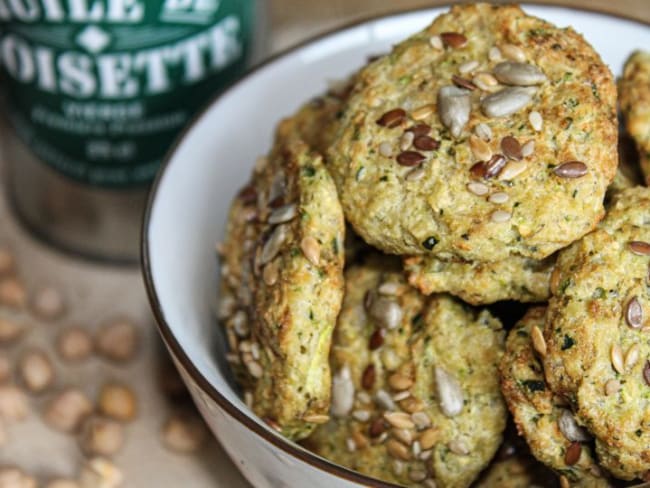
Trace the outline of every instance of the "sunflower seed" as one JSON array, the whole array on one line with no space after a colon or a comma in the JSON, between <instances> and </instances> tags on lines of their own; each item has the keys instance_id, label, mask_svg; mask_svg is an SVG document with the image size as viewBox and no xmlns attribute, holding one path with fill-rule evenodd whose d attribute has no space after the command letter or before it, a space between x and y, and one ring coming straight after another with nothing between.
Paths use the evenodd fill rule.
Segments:
<instances>
[{"instance_id":1,"label":"sunflower seed","mask_svg":"<svg viewBox=\"0 0 650 488\"><path fill-rule=\"evenodd\" d=\"M440 87L438 95L438 105L439 115L442 122L450 131L453 137L459 137L468 121L470 116L471 106L470 92L452 85Z\"/></svg>"},{"instance_id":2,"label":"sunflower seed","mask_svg":"<svg viewBox=\"0 0 650 488\"><path fill-rule=\"evenodd\" d=\"M427 472L421 469L417 468L411 468L409 471L409 479L414 482L419 482L424 481L427 477Z\"/></svg>"},{"instance_id":3,"label":"sunflower seed","mask_svg":"<svg viewBox=\"0 0 650 488\"><path fill-rule=\"evenodd\" d=\"M488 161L492 156L492 152L488 144L481 138L475 135L470 135L469 140L469 145L473 155L476 160L483 161Z\"/></svg>"},{"instance_id":4,"label":"sunflower seed","mask_svg":"<svg viewBox=\"0 0 650 488\"><path fill-rule=\"evenodd\" d=\"M373 301L369 310L370 315L389 330L397 328L401 323L403 316L403 311L399 304L392 300L381 297Z\"/></svg>"},{"instance_id":5,"label":"sunflower seed","mask_svg":"<svg viewBox=\"0 0 650 488\"><path fill-rule=\"evenodd\" d=\"M405 151L409 149L414 140L414 134L408 131L403 133L400 139L400 150Z\"/></svg>"},{"instance_id":6,"label":"sunflower seed","mask_svg":"<svg viewBox=\"0 0 650 488\"><path fill-rule=\"evenodd\" d=\"M273 286L278 281L279 277L279 270L280 260L274 260L266 265L263 270L262 275L264 283L268 286Z\"/></svg>"},{"instance_id":7,"label":"sunflower seed","mask_svg":"<svg viewBox=\"0 0 650 488\"><path fill-rule=\"evenodd\" d=\"M624 374L625 372L624 362L622 350L620 344L614 344L611 348L610 353L610 357L613 368L620 374Z\"/></svg>"},{"instance_id":8,"label":"sunflower seed","mask_svg":"<svg viewBox=\"0 0 650 488\"><path fill-rule=\"evenodd\" d=\"M431 47L437 50L442 50L444 47L441 37L437 35L436 35L429 37L429 43Z\"/></svg>"},{"instance_id":9,"label":"sunflower seed","mask_svg":"<svg viewBox=\"0 0 650 488\"><path fill-rule=\"evenodd\" d=\"M487 124L483 123L478 123L474 128L475 135L485 141L490 141L492 138L492 132L490 128Z\"/></svg>"},{"instance_id":10,"label":"sunflower seed","mask_svg":"<svg viewBox=\"0 0 650 488\"><path fill-rule=\"evenodd\" d=\"M427 428L431 426L431 420L427 413L423 412L415 412L410 416L413 422L418 430L422 430Z\"/></svg>"},{"instance_id":11,"label":"sunflower seed","mask_svg":"<svg viewBox=\"0 0 650 488\"><path fill-rule=\"evenodd\" d=\"M318 241L312 236L305 236L301 241L300 246L303 253L309 262L315 266L319 266L320 260L320 245Z\"/></svg>"},{"instance_id":12,"label":"sunflower seed","mask_svg":"<svg viewBox=\"0 0 650 488\"><path fill-rule=\"evenodd\" d=\"M489 193L489 187L486 185L482 183L478 182L471 182L467 184L467 186L468 190L474 194L478 196L483 196Z\"/></svg>"},{"instance_id":13,"label":"sunflower seed","mask_svg":"<svg viewBox=\"0 0 650 488\"><path fill-rule=\"evenodd\" d=\"M503 56L508 59L514 61L518 62L522 62L526 61L526 57L524 51L519 47L512 44L503 44L500 49Z\"/></svg>"},{"instance_id":14,"label":"sunflower seed","mask_svg":"<svg viewBox=\"0 0 650 488\"><path fill-rule=\"evenodd\" d=\"M356 410L352 412L352 417L357 420L361 422L367 422L370 418L370 412L366 410Z\"/></svg>"},{"instance_id":15,"label":"sunflower seed","mask_svg":"<svg viewBox=\"0 0 650 488\"><path fill-rule=\"evenodd\" d=\"M528 166L525 162L521 161L509 161L499 174L498 177L499 180L503 180L505 181L513 179L522 173L526 170Z\"/></svg>"},{"instance_id":16,"label":"sunflower seed","mask_svg":"<svg viewBox=\"0 0 650 488\"><path fill-rule=\"evenodd\" d=\"M375 395L375 400L378 405L385 410L392 411L396 409L396 405L388 392L383 389L379 389Z\"/></svg>"},{"instance_id":17,"label":"sunflower seed","mask_svg":"<svg viewBox=\"0 0 650 488\"><path fill-rule=\"evenodd\" d=\"M506 203L509 199L509 195L503 192L498 192L496 193L492 194L488 199L491 203L500 204Z\"/></svg>"},{"instance_id":18,"label":"sunflower seed","mask_svg":"<svg viewBox=\"0 0 650 488\"><path fill-rule=\"evenodd\" d=\"M441 409L446 416L451 417L458 415L462 411L464 402L462 389L459 383L453 376L440 366L435 366L434 370L437 394Z\"/></svg>"},{"instance_id":19,"label":"sunflower seed","mask_svg":"<svg viewBox=\"0 0 650 488\"><path fill-rule=\"evenodd\" d=\"M407 119L407 115L405 111L400 108L396 108L385 113L377 120L377 124L389 128L394 128L398 126Z\"/></svg>"},{"instance_id":20,"label":"sunflower seed","mask_svg":"<svg viewBox=\"0 0 650 488\"><path fill-rule=\"evenodd\" d=\"M376 370L374 364L369 364L364 370L361 380L361 386L366 390L372 390L376 379Z\"/></svg>"},{"instance_id":21,"label":"sunflower seed","mask_svg":"<svg viewBox=\"0 0 650 488\"><path fill-rule=\"evenodd\" d=\"M416 166L423 162L426 159L425 156L418 152L414 151L403 151L398 155L396 159L398 163L403 166L410 167Z\"/></svg>"},{"instance_id":22,"label":"sunflower seed","mask_svg":"<svg viewBox=\"0 0 650 488\"><path fill-rule=\"evenodd\" d=\"M415 148L420 150L427 151L433 151L439 148L440 143L431 137L426 135L422 135L416 137L413 142Z\"/></svg>"},{"instance_id":23,"label":"sunflower seed","mask_svg":"<svg viewBox=\"0 0 650 488\"><path fill-rule=\"evenodd\" d=\"M650 386L650 360L648 360L644 366L643 371L643 377L645 381L646 385Z\"/></svg>"},{"instance_id":24,"label":"sunflower seed","mask_svg":"<svg viewBox=\"0 0 650 488\"><path fill-rule=\"evenodd\" d=\"M475 60L470 60L459 65L458 69L461 74L467 74L472 72L476 70L479 66L479 62Z\"/></svg>"},{"instance_id":25,"label":"sunflower seed","mask_svg":"<svg viewBox=\"0 0 650 488\"><path fill-rule=\"evenodd\" d=\"M605 390L605 394L606 396L610 396L615 394L618 393L621 388L621 384L618 380L614 379L611 379L606 382L604 390Z\"/></svg>"},{"instance_id":26,"label":"sunflower seed","mask_svg":"<svg viewBox=\"0 0 650 488\"><path fill-rule=\"evenodd\" d=\"M288 204L277 208L272 211L268 219L268 223L273 225L287 222L291 220L296 216L297 212L297 208L295 204Z\"/></svg>"},{"instance_id":27,"label":"sunflower seed","mask_svg":"<svg viewBox=\"0 0 650 488\"><path fill-rule=\"evenodd\" d=\"M384 419L392 426L398 429L414 429L415 426L410 417L410 415L404 412L384 412Z\"/></svg>"},{"instance_id":28,"label":"sunflower seed","mask_svg":"<svg viewBox=\"0 0 650 488\"><path fill-rule=\"evenodd\" d=\"M491 73L482 72L477 74L473 77L472 81L476 86L482 90L487 91L492 91L498 85L498 81Z\"/></svg>"},{"instance_id":29,"label":"sunflower seed","mask_svg":"<svg viewBox=\"0 0 650 488\"><path fill-rule=\"evenodd\" d=\"M484 178L489 179L498 176L506 164L507 160L503 155L499 154L494 154L485 164L485 173Z\"/></svg>"},{"instance_id":30,"label":"sunflower seed","mask_svg":"<svg viewBox=\"0 0 650 488\"><path fill-rule=\"evenodd\" d=\"M640 354L640 349L638 344L633 344L628 350L625 356L624 362L625 370L631 370L638 361Z\"/></svg>"},{"instance_id":31,"label":"sunflower seed","mask_svg":"<svg viewBox=\"0 0 650 488\"><path fill-rule=\"evenodd\" d=\"M591 440L591 437L586 429L578 425L573 415L569 410L563 409L560 417L557 422L560 430L566 439L573 442L587 442Z\"/></svg>"},{"instance_id":32,"label":"sunflower seed","mask_svg":"<svg viewBox=\"0 0 650 488\"><path fill-rule=\"evenodd\" d=\"M393 395L393 400L397 402L400 402L411 396L411 392L407 390L403 391L401 391Z\"/></svg>"},{"instance_id":33,"label":"sunflower seed","mask_svg":"<svg viewBox=\"0 0 650 488\"><path fill-rule=\"evenodd\" d=\"M535 350L542 358L546 356L547 350L547 345L543 335L539 327L533 326L531 330L531 338L533 346Z\"/></svg>"},{"instance_id":34,"label":"sunflower seed","mask_svg":"<svg viewBox=\"0 0 650 488\"><path fill-rule=\"evenodd\" d=\"M338 417L344 417L348 415L352 409L354 404L354 397L355 389L351 377L350 369L347 366L343 366L332 378L332 397L330 411L333 416Z\"/></svg>"},{"instance_id":35,"label":"sunflower seed","mask_svg":"<svg viewBox=\"0 0 650 488\"><path fill-rule=\"evenodd\" d=\"M425 119L433 113L435 109L435 105L431 104L427 104L420 107L416 109L411 112L411 118L417 121Z\"/></svg>"},{"instance_id":36,"label":"sunflower seed","mask_svg":"<svg viewBox=\"0 0 650 488\"><path fill-rule=\"evenodd\" d=\"M579 161L570 161L561 164L554 168L553 172L559 177L572 179L581 177L587 174L588 170L587 166L583 163Z\"/></svg>"},{"instance_id":37,"label":"sunflower seed","mask_svg":"<svg viewBox=\"0 0 650 488\"><path fill-rule=\"evenodd\" d=\"M625 309L625 319L629 327L636 329L641 327L643 325L644 317L643 308L637 296L635 296L629 300Z\"/></svg>"},{"instance_id":38,"label":"sunflower seed","mask_svg":"<svg viewBox=\"0 0 650 488\"><path fill-rule=\"evenodd\" d=\"M529 113L529 115L528 119L531 126L536 132L540 132L542 130L543 126L543 119L541 114L537 111L534 110Z\"/></svg>"},{"instance_id":39,"label":"sunflower seed","mask_svg":"<svg viewBox=\"0 0 650 488\"><path fill-rule=\"evenodd\" d=\"M521 152L523 158L529 157L530 156L534 153L535 147L535 141L531 139L531 140L527 141L522 147Z\"/></svg>"},{"instance_id":40,"label":"sunflower seed","mask_svg":"<svg viewBox=\"0 0 650 488\"><path fill-rule=\"evenodd\" d=\"M477 87L473 82L469 80L456 75L452 75L452 81L457 87L466 89L472 91L477 89Z\"/></svg>"},{"instance_id":41,"label":"sunflower seed","mask_svg":"<svg viewBox=\"0 0 650 488\"><path fill-rule=\"evenodd\" d=\"M503 62L496 65L493 72L496 79L502 83L509 85L524 86L539 85L548 79L539 68L531 64L518 62Z\"/></svg>"},{"instance_id":42,"label":"sunflower seed","mask_svg":"<svg viewBox=\"0 0 650 488\"><path fill-rule=\"evenodd\" d=\"M269 236L262 248L260 259L260 264L265 265L275 258L279 252L287 237L288 233L288 228L286 224L283 224L276 227Z\"/></svg>"},{"instance_id":43,"label":"sunflower seed","mask_svg":"<svg viewBox=\"0 0 650 488\"><path fill-rule=\"evenodd\" d=\"M414 441L411 446L412 448L413 455L417 458L420 455L421 451L421 447L419 441Z\"/></svg>"},{"instance_id":44,"label":"sunflower seed","mask_svg":"<svg viewBox=\"0 0 650 488\"><path fill-rule=\"evenodd\" d=\"M386 448L389 454L393 457L400 460L407 461L411 459L411 454L409 450L405 445L398 441L394 439L390 439L386 444Z\"/></svg>"},{"instance_id":45,"label":"sunflower seed","mask_svg":"<svg viewBox=\"0 0 650 488\"><path fill-rule=\"evenodd\" d=\"M565 463L569 466L576 464L579 460L581 455L582 449L580 442L572 442L568 448L565 454Z\"/></svg>"},{"instance_id":46,"label":"sunflower seed","mask_svg":"<svg viewBox=\"0 0 650 488\"><path fill-rule=\"evenodd\" d=\"M383 141L379 146L379 151L380 155L381 155L388 158L391 157L393 153L392 146L389 142Z\"/></svg>"},{"instance_id":47,"label":"sunflower seed","mask_svg":"<svg viewBox=\"0 0 650 488\"><path fill-rule=\"evenodd\" d=\"M447 444L447 446L451 452L455 454L464 456L469 454L470 450L465 442L459 439L454 439Z\"/></svg>"},{"instance_id":48,"label":"sunflower seed","mask_svg":"<svg viewBox=\"0 0 650 488\"><path fill-rule=\"evenodd\" d=\"M631 241L628 245L630 250L635 254L639 255L643 255L645 256L650 255L650 243L642 241Z\"/></svg>"},{"instance_id":49,"label":"sunflower seed","mask_svg":"<svg viewBox=\"0 0 650 488\"><path fill-rule=\"evenodd\" d=\"M511 159L519 160L522 159L522 149L520 144L518 140L514 137L510 136L505 136L501 141L501 148L504 155Z\"/></svg>"},{"instance_id":50,"label":"sunflower seed","mask_svg":"<svg viewBox=\"0 0 650 488\"><path fill-rule=\"evenodd\" d=\"M245 364L248 370L252 377L257 379L262 377L263 373L263 369L261 365L256 361L255 360L245 361Z\"/></svg>"},{"instance_id":51,"label":"sunflower seed","mask_svg":"<svg viewBox=\"0 0 650 488\"><path fill-rule=\"evenodd\" d=\"M399 373L394 373L388 378L388 382L391 387L392 388L397 391L406 390L410 388L413 384L413 380L409 377L406 376Z\"/></svg>"},{"instance_id":52,"label":"sunflower seed","mask_svg":"<svg viewBox=\"0 0 650 488\"><path fill-rule=\"evenodd\" d=\"M481 102L481 107L486 116L495 118L507 116L517 112L525 107L532 101L532 97L535 92L535 88L523 87L508 87L487 96Z\"/></svg>"},{"instance_id":53,"label":"sunflower seed","mask_svg":"<svg viewBox=\"0 0 650 488\"><path fill-rule=\"evenodd\" d=\"M462 34L454 32L445 32L439 35L444 45L454 48L459 48L465 46L467 42L467 38Z\"/></svg>"},{"instance_id":54,"label":"sunflower seed","mask_svg":"<svg viewBox=\"0 0 650 488\"><path fill-rule=\"evenodd\" d=\"M419 457L420 460L425 461L431 458L432 454L432 450L423 450L418 457Z\"/></svg>"},{"instance_id":55,"label":"sunflower seed","mask_svg":"<svg viewBox=\"0 0 650 488\"><path fill-rule=\"evenodd\" d=\"M510 220L511 216L510 212L499 210L497 210L491 214L491 221L497 223L504 223Z\"/></svg>"}]
</instances>

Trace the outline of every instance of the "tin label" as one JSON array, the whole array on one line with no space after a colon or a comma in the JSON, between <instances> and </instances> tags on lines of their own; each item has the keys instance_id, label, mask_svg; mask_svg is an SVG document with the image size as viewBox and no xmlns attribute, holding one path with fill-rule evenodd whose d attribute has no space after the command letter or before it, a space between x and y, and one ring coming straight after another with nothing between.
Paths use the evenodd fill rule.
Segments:
<instances>
[{"instance_id":1,"label":"tin label","mask_svg":"<svg viewBox=\"0 0 650 488\"><path fill-rule=\"evenodd\" d=\"M17 133L45 163L71 178L93 185L114 188L145 185L152 180L163 156L180 130L209 97L241 74L247 63L252 32L254 0L0 0L0 62L10 118Z\"/></svg>"}]
</instances>

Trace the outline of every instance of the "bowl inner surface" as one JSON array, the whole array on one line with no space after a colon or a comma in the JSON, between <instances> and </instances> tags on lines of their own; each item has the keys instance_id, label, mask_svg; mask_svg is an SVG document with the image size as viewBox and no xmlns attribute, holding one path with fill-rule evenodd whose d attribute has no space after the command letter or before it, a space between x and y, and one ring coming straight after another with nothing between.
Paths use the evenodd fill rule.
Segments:
<instances>
[{"instance_id":1,"label":"bowl inner surface","mask_svg":"<svg viewBox=\"0 0 650 488\"><path fill-rule=\"evenodd\" d=\"M265 429L265 425L249 413L231 382L223 355L223 339L211 311L216 296L218 269L214 244L223 238L224 225L231 199L246 181L256 158L268 151L276 123L311 97L326 90L328 81L343 79L364 63L368 56L387 52L393 44L424 27L446 7L401 14L364 23L317 40L284 55L258 69L212 103L192 125L172 152L154 190L148 220L145 224L145 254L152 292L160 306L159 312L168 331L184 355L190 358L198 373L230 402ZM650 46L650 29L646 25L598 14L553 7L528 6L524 10L561 26L571 25L593 45L616 75L620 74L625 58L635 49Z\"/></svg>"}]
</instances>

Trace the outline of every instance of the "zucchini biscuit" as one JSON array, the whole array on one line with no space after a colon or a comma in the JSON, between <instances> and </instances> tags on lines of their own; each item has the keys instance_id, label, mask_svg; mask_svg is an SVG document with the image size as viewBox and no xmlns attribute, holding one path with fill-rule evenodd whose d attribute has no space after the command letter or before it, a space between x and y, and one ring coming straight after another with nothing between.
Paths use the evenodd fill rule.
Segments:
<instances>
[{"instance_id":1,"label":"zucchini biscuit","mask_svg":"<svg viewBox=\"0 0 650 488\"><path fill-rule=\"evenodd\" d=\"M538 260L516 256L502 261L490 262L478 261L468 262L460 260L445 260L432 256L412 256L405 258L404 265L410 284L425 294L448 292L473 305L489 304L504 300L516 300L522 302L542 302L549 298L549 282L555 259L554 255L542 260Z\"/></svg>"},{"instance_id":2,"label":"zucchini biscuit","mask_svg":"<svg viewBox=\"0 0 650 488\"><path fill-rule=\"evenodd\" d=\"M572 404L578 421L587 427L595 438L600 464L621 479L646 478L650 470L650 316L649 274L650 254L650 188L636 187L616 194L607 216L597 229L559 253L557 264L551 280L551 293L544 334L548 350L544 363L547 380L552 390L562 395Z\"/></svg>"},{"instance_id":3,"label":"zucchini biscuit","mask_svg":"<svg viewBox=\"0 0 650 488\"><path fill-rule=\"evenodd\" d=\"M327 459L381 480L408 486L467 487L487 465L499 447L506 422L506 410L498 386L497 365L502 353L504 334L500 322L485 311L475 312L449 296L424 297L406 284L398 262L384 255L346 270L346 294L335 332L330 360L333 372L332 421L318 428L308 440L308 446Z\"/></svg>"},{"instance_id":4,"label":"zucchini biscuit","mask_svg":"<svg viewBox=\"0 0 650 488\"><path fill-rule=\"evenodd\" d=\"M641 168L646 178L646 183L650 182L650 52L635 51L625 63L623 76L619 83L619 96L620 106L625 122L626 129L636 143L639 155Z\"/></svg>"},{"instance_id":5,"label":"zucchini biscuit","mask_svg":"<svg viewBox=\"0 0 650 488\"><path fill-rule=\"evenodd\" d=\"M524 488L539 487L554 488L557 486L556 477L540 463L530 455L514 455L506 459L494 462L483 474L477 483L472 486L475 488Z\"/></svg>"},{"instance_id":6,"label":"zucchini biscuit","mask_svg":"<svg viewBox=\"0 0 650 488\"><path fill-rule=\"evenodd\" d=\"M530 309L509 333L506 343L506 351L500 364L501 384L503 393L518 430L525 439L535 457L572 483L581 486L608 486L607 480L603 478L588 444L592 437L578 425L565 401L555 396L546 383L542 364L536 354L544 354L542 334L546 310L542 306Z\"/></svg>"},{"instance_id":7,"label":"zucchini biscuit","mask_svg":"<svg viewBox=\"0 0 650 488\"><path fill-rule=\"evenodd\" d=\"M233 206L223 253L225 263L220 314L224 321L232 352L229 358L242 385L247 402L255 412L287 437L297 439L307 436L317 424L326 422L330 402L331 382L328 360L332 332L341 304L343 292L344 222L335 187L319 156L301 141L279 131L276 143L268 159L261 161L253 175L252 183L242 191Z\"/></svg>"},{"instance_id":8,"label":"zucchini biscuit","mask_svg":"<svg viewBox=\"0 0 650 488\"><path fill-rule=\"evenodd\" d=\"M540 19L528 16L518 6L456 5L425 29L394 47L393 51L364 67L357 76L341 125L329 154L328 168L333 174L347 219L368 243L388 253L414 255L425 254L468 261L501 261L514 256L543 259L592 230L604 214L603 200L607 186L614 177L617 164L616 88L610 71L590 45L571 28L560 29Z\"/></svg>"}]
</instances>

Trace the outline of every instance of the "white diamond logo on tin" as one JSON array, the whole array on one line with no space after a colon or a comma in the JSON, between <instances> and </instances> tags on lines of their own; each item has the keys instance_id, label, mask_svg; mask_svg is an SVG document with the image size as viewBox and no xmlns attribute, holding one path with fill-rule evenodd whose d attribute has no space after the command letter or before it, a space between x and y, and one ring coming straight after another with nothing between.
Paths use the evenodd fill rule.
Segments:
<instances>
[{"instance_id":1,"label":"white diamond logo on tin","mask_svg":"<svg viewBox=\"0 0 650 488\"><path fill-rule=\"evenodd\" d=\"M99 27L91 25L81 31L76 38L76 42L82 47L86 49L87 51L95 54L101 52L110 43L111 39L109 34Z\"/></svg>"}]
</instances>

